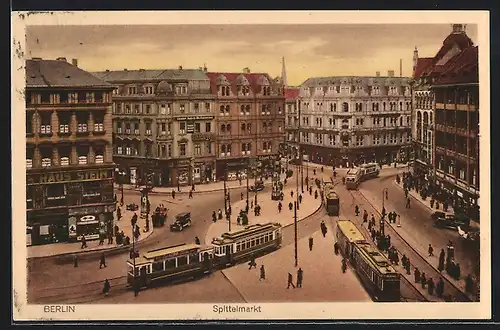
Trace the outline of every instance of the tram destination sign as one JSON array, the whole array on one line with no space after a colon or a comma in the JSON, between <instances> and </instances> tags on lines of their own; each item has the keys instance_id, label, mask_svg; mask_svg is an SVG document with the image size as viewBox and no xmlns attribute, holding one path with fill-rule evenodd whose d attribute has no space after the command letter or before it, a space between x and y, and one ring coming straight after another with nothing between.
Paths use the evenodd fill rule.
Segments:
<instances>
[{"instance_id":1,"label":"tram destination sign","mask_svg":"<svg viewBox=\"0 0 500 330\"><path fill-rule=\"evenodd\" d=\"M108 169L95 169L90 170L71 171L57 172L52 172L37 174L30 174L27 179L27 184L47 184L68 182L72 182L87 181L108 179L113 178L112 170Z\"/></svg>"},{"instance_id":2,"label":"tram destination sign","mask_svg":"<svg viewBox=\"0 0 500 330\"><path fill-rule=\"evenodd\" d=\"M160 261L171 258L181 256L193 254L198 252L198 248L191 248L193 249L182 250L164 254L162 255L155 256L153 259L155 262Z\"/></svg>"}]
</instances>

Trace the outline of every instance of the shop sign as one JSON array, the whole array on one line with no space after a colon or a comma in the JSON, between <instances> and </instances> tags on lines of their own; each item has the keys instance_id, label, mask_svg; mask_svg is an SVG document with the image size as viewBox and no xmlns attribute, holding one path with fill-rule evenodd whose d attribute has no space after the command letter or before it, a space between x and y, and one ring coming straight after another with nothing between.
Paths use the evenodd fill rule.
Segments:
<instances>
[{"instance_id":1,"label":"shop sign","mask_svg":"<svg viewBox=\"0 0 500 330\"><path fill-rule=\"evenodd\" d=\"M216 117L212 116L184 116L182 117L176 117L175 119L179 121L184 121L189 120L193 121L194 120L212 120Z\"/></svg>"},{"instance_id":2,"label":"shop sign","mask_svg":"<svg viewBox=\"0 0 500 330\"><path fill-rule=\"evenodd\" d=\"M192 136L192 140L195 141L212 141L214 136L213 135L212 133L193 133Z\"/></svg>"},{"instance_id":3,"label":"shop sign","mask_svg":"<svg viewBox=\"0 0 500 330\"><path fill-rule=\"evenodd\" d=\"M71 216L68 220L68 233L70 238L75 238L77 235L76 229L77 219L75 216Z\"/></svg>"},{"instance_id":4,"label":"shop sign","mask_svg":"<svg viewBox=\"0 0 500 330\"><path fill-rule=\"evenodd\" d=\"M186 125L186 131L189 135L190 134L194 133L194 121L188 121Z\"/></svg>"},{"instance_id":5,"label":"shop sign","mask_svg":"<svg viewBox=\"0 0 500 330\"><path fill-rule=\"evenodd\" d=\"M31 175L28 178L28 184L44 184L59 183L77 181L82 181L99 180L108 179L113 177L112 170L106 170L103 169L99 170L73 171L57 172L53 172L45 173L37 175Z\"/></svg>"},{"instance_id":6,"label":"shop sign","mask_svg":"<svg viewBox=\"0 0 500 330\"><path fill-rule=\"evenodd\" d=\"M79 215L95 214L102 213L105 211L105 207L103 206L97 206L93 207L89 207L73 208L69 208L68 212L70 216Z\"/></svg>"}]
</instances>

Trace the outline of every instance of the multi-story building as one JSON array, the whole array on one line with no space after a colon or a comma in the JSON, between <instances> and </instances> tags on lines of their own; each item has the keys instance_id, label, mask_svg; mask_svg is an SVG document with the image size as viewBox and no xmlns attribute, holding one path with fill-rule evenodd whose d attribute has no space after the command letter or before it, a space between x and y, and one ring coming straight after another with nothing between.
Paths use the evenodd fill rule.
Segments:
<instances>
[{"instance_id":1,"label":"multi-story building","mask_svg":"<svg viewBox=\"0 0 500 330\"><path fill-rule=\"evenodd\" d=\"M345 166L353 163L365 161L374 161L386 163L405 157L411 138L410 126L411 104L411 93L410 78L394 77L394 71L388 71L388 76L382 77L378 71L375 77L331 77L309 78L301 86L299 98L300 124L300 143L304 157L319 163L341 165Z\"/></svg>"},{"instance_id":2,"label":"multi-story building","mask_svg":"<svg viewBox=\"0 0 500 330\"><path fill-rule=\"evenodd\" d=\"M27 224L31 231L31 240L33 244L80 239L83 233L88 239L97 238L99 234L111 233L113 226L113 212L115 208L113 189L113 175L114 167L112 153L112 86L78 67L76 59L70 64L62 57L55 60L46 60L35 58L26 61L26 110Z\"/></svg>"},{"instance_id":3,"label":"multi-story building","mask_svg":"<svg viewBox=\"0 0 500 330\"><path fill-rule=\"evenodd\" d=\"M286 133L285 140L288 146L290 146L291 150L298 150L299 146L299 105L299 97L300 87L285 87L285 113L286 117L285 124L285 131ZM291 155L296 153L292 152Z\"/></svg>"},{"instance_id":4,"label":"multi-story building","mask_svg":"<svg viewBox=\"0 0 500 330\"><path fill-rule=\"evenodd\" d=\"M215 178L215 108L214 104L215 96L211 93L209 80L204 69L184 69L180 67L174 70L130 70L97 72L93 74L117 87L113 99L113 127L114 159L121 171L126 172L124 182L135 184L145 184L149 182L157 186L176 186L208 182Z\"/></svg>"},{"instance_id":5,"label":"multi-story building","mask_svg":"<svg viewBox=\"0 0 500 330\"><path fill-rule=\"evenodd\" d=\"M472 218L479 219L479 209L478 205L479 193L479 91L478 56L478 49L466 34L463 25L455 24L452 32L446 39L438 54L436 63L426 76L432 80L431 88L435 97L435 141L434 168L436 182L453 197L456 206L467 211Z\"/></svg>"},{"instance_id":6,"label":"multi-story building","mask_svg":"<svg viewBox=\"0 0 500 330\"><path fill-rule=\"evenodd\" d=\"M216 165L217 179L223 178L227 169L229 177L235 177L244 172L252 159L256 159L263 169L268 165L270 160L278 153L278 148L284 140L285 128L284 89L280 78L272 79L267 73L250 73L250 69L246 68L242 73L235 73L207 72L211 85L212 93L216 98L216 125L217 141L216 152L217 156Z\"/></svg>"}]
</instances>

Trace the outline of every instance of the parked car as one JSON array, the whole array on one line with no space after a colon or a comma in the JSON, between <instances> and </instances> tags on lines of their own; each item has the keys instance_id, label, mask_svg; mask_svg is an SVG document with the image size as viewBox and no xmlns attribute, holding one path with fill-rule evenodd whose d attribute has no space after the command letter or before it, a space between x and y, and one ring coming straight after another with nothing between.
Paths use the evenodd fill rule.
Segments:
<instances>
[{"instance_id":1,"label":"parked car","mask_svg":"<svg viewBox=\"0 0 500 330\"><path fill-rule=\"evenodd\" d=\"M180 213L175 217L173 222L170 226L170 230L173 231L183 231L183 229L189 226L191 226L191 213L189 212L182 212L184 213Z\"/></svg>"},{"instance_id":2,"label":"parked car","mask_svg":"<svg viewBox=\"0 0 500 330\"><path fill-rule=\"evenodd\" d=\"M138 210L139 206L137 204L133 203L129 204L126 205L126 210L134 211Z\"/></svg>"},{"instance_id":3,"label":"parked car","mask_svg":"<svg viewBox=\"0 0 500 330\"><path fill-rule=\"evenodd\" d=\"M458 226L464 229L468 228L470 224L470 219L466 215L460 214L447 214L443 212L436 212L431 216L434 221L434 227L438 228L442 228L457 229Z\"/></svg>"},{"instance_id":4,"label":"parked car","mask_svg":"<svg viewBox=\"0 0 500 330\"><path fill-rule=\"evenodd\" d=\"M255 184L255 185L250 186L249 189L250 192L262 191L264 188L264 182L262 181L257 181Z\"/></svg>"}]
</instances>

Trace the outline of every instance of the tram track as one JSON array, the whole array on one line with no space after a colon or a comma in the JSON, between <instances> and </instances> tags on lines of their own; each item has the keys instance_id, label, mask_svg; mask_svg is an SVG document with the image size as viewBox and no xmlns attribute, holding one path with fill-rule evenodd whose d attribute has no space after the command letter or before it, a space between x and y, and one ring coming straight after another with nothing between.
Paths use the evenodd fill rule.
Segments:
<instances>
[{"instance_id":1,"label":"tram track","mask_svg":"<svg viewBox=\"0 0 500 330\"><path fill-rule=\"evenodd\" d=\"M444 290L445 294L451 296L451 299L456 302L471 302L472 300L461 290L444 276L418 252L385 220L385 233L390 235L393 243L397 240L402 244L399 248L392 244L400 256L405 255L410 258L410 263L413 269L419 268L421 272L425 272L427 278L433 278L434 280L442 278L445 284ZM353 201L361 199L365 201L373 209L377 216L381 217L381 214L375 206L362 194L358 191L347 190L353 199ZM405 275L402 274L410 285L424 297L426 296L419 291L412 283L411 279L406 279ZM421 260L420 267L416 267L414 260ZM361 225L366 233L367 229ZM421 266L423 262L424 267Z\"/></svg>"}]
</instances>

